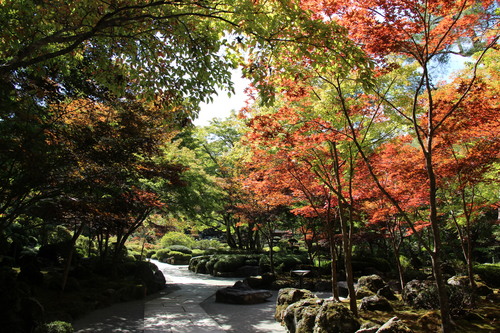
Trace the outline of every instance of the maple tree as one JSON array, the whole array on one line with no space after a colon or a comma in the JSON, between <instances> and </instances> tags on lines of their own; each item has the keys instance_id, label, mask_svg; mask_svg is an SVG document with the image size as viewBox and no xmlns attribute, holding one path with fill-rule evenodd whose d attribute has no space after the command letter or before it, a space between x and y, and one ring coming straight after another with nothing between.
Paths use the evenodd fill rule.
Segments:
<instances>
[{"instance_id":1,"label":"maple tree","mask_svg":"<svg viewBox=\"0 0 500 333\"><path fill-rule=\"evenodd\" d=\"M417 209L422 213L427 212L426 220L431 231L433 243L429 246L422 242L430 256L439 296L443 331L448 333L451 329L448 300L441 271L442 250L439 194L444 185L441 177L454 175L444 171L445 160L441 160L441 136L447 126L472 119L488 122L495 116L489 111L484 119L481 112L465 115L462 111L469 98L474 98L474 91L482 86L478 76L479 65L489 50L497 45L497 20L493 1L355 1L331 2L302 1L301 5L313 11L320 19L340 25L355 44L345 42L342 55L349 54L353 44L359 47L366 57L356 51L346 59L338 59L335 54L324 53L325 48L313 48L321 42L312 41L310 49L304 50L289 44L282 47L267 64L268 72L263 78L258 75L257 80L273 86L275 91L291 96L306 92L330 104L330 109L339 111L344 121L344 132L355 146L376 186L417 236L416 226L409 213ZM479 52L469 76L465 74L452 95L437 83L434 68L451 54L469 55L475 51ZM404 155L402 160L382 160L376 166L374 153L383 148ZM384 182L386 173L395 175L394 181ZM442 100L441 93L451 96L447 103ZM466 128L473 134L474 124L470 122ZM403 169L394 169L399 162L404 165ZM472 134L468 142L479 139ZM492 151L485 151L485 156L492 156ZM261 89L262 94L268 93L270 89ZM377 149L385 140L390 142ZM480 94L484 104L485 94ZM412 189L423 189L415 193ZM419 186L410 188L411 183ZM323 95L319 91L328 93Z\"/></svg>"}]
</instances>

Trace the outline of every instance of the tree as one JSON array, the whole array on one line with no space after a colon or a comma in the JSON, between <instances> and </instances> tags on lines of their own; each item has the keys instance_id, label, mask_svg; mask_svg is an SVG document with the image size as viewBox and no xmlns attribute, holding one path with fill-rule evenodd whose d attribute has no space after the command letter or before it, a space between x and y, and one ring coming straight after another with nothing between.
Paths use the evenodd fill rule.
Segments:
<instances>
[{"instance_id":1,"label":"tree","mask_svg":"<svg viewBox=\"0 0 500 333\"><path fill-rule=\"evenodd\" d=\"M438 196L440 174L436 167L437 157L438 134L442 127L451 122L451 116L457 113L477 83L477 68L485 53L497 43L498 36L492 33L498 24L492 0L479 3L473 1L354 1L347 2L303 2L304 6L315 12L317 16L342 25L351 38L365 53L376 67L375 76L371 78L369 68L361 62L364 58L351 56L346 67L334 66L330 60L313 52L321 49L289 51L290 47L281 49L269 65L280 76L269 74L266 82L273 82L287 92L288 86L280 83L284 72L288 74L291 82L308 81L310 87L317 87L319 82L323 82L331 92L332 99L336 101L347 123L347 132L361 157L367 165L375 184L394 206L412 229L412 222L403 206L380 181L380 175L385 171L374 169L369 158L374 148L373 143L366 139L373 130L380 131L380 123L387 123L388 118L395 124L403 124L400 130L408 133L419 148L420 161L418 168L424 171L426 195L428 206L428 219L433 239L433 246L425 246L431 259L439 296L443 331L448 333L451 329L448 300L441 271L442 251ZM433 68L437 61L456 52L457 47L462 55L466 45L471 50L482 50L468 80L463 81L457 97L442 113L437 102L435 79ZM395 58L404 61L403 65L416 66L413 76L416 80L405 83L407 76L396 77L398 62L391 62ZM302 69L289 65L297 62L302 65ZM386 138L390 138L394 133L386 132ZM360 104L360 99L366 100L366 105ZM343 64L345 60L339 60L337 64Z\"/></svg>"}]
</instances>

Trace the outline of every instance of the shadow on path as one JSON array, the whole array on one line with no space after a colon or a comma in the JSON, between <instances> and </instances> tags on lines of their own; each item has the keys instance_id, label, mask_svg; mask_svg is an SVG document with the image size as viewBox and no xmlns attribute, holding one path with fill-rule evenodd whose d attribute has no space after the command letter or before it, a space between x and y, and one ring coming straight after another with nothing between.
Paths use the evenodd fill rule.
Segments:
<instances>
[{"instance_id":1,"label":"shadow on path","mask_svg":"<svg viewBox=\"0 0 500 333\"><path fill-rule=\"evenodd\" d=\"M218 278L207 275L196 274L188 270L187 266L176 266L153 261L164 274L167 282L167 288L145 300L114 304L107 308L97 310L81 318L74 322L75 333L90 332L120 332L124 333L135 332L153 333L165 332L172 333L176 332L195 333L209 332L214 333L228 332L235 333L278 333L285 332L284 328L274 321L275 300L277 292L273 293L274 297L269 301L265 303L250 305L237 305L216 303L214 293L220 288L233 285L237 278Z\"/></svg>"}]
</instances>

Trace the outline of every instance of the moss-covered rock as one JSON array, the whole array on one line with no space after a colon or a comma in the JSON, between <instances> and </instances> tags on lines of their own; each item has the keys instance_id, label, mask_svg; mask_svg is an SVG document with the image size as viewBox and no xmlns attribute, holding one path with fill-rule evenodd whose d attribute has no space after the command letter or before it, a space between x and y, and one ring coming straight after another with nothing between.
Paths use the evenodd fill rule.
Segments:
<instances>
[{"instance_id":1,"label":"moss-covered rock","mask_svg":"<svg viewBox=\"0 0 500 333\"><path fill-rule=\"evenodd\" d=\"M373 296L364 297L359 307L360 310L371 311L382 311L389 312L393 311L393 309L389 301L385 298L377 295L373 295Z\"/></svg>"},{"instance_id":2,"label":"moss-covered rock","mask_svg":"<svg viewBox=\"0 0 500 333\"><path fill-rule=\"evenodd\" d=\"M400 320L396 317L393 317L387 322L383 325L377 330L377 333L413 333L413 331Z\"/></svg>"},{"instance_id":3,"label":"moss-covered rock","mask_svg":"<svg viewBox=\"0 0 500 333\"><path fill-rule=\"evenodd\" d=\"M359 299L363 299L363 298L375 295L375 293L373 292L368 288L364 286L358 286L355 291L356 293L356 298Z\"/></svg>"},{"instance_id":4,"label":"moss-covered rock","mask_svg":"<svg viewBox=\"0 0 500 333\"><path fill-rule=\"evenodd\" d=\"M378 275L374 274L366 276L363 276L358 279L358 285L357 283L358 288L363 287L364 287L375 293L380 289L386 286L386 284L384 280Z\"/></svg>"},{"instance_id":5,"label":"moss-covered rock","mask_svg":"<svg viewBox=\"0 0 500 333\"><path fill-rule=\"evenodd\" d=\"M327 300L323 302L319 310L315 319L314 333L355 333L360 327L360 323L351 311L341 303L339 302Z\"/></svg>"},{"instance_id":6,"label":"moss-covered rock","mask_svg":"<svg viewBox=\"0 0 500 333\"><path fill-rule=\"evenodd\" d=\"M285 310L290 305L303 299L314 298L316 297L311 291L303 289L288 288L284 288L279 290L277 300L275 314L275 318L277 322L282 322Z\"/></svg>"},{"instance_id":7,"label":"moss-covered rock","mask_svg":"<svg viewBox=\"0 0 500 333\"><path fill-rule=\"evenodd\" d=\"M283 314L283 323L286 327L289 332L302 333L309 333L313 331L316 317L321 307L323 300L316 297L300 300L288 306L285 310Z\"/></svg>"}]
</instances>

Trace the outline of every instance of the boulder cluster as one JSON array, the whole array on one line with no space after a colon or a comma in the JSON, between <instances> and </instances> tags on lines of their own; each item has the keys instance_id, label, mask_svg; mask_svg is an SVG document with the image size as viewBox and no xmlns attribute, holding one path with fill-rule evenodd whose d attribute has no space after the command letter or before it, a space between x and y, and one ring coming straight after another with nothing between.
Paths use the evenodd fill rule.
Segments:
<instances>
[{"instance_id":1,"label":"boulder cluster","mask_svg":"<svg viewBox=\"0 0 500 333\"><path fill-rule=\"evenodd\" d=\"M362 324L344 304L338 301L331 299L321 299L308 290L291 288L280 289L278 296L275 315L275 319L285 326L288 332L295 333L359 333L363 332L382 333L411 333L412 331L401 321L396 317L394 317L380 327L372 324ZM366 298L377 297L375 294Z\"/></svg>"}]
</instances>

